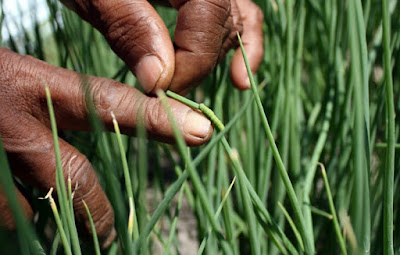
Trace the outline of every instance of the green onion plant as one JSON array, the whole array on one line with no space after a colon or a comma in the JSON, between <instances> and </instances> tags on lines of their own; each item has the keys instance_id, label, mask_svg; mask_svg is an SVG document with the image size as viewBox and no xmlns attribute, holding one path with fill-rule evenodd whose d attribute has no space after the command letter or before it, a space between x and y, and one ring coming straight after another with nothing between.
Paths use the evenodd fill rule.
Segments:
<instances>
[{"instance_id":1,"label":"green onion plant","mask_svg":"<svg viewBox=\"0 0 400 255\"><path fill-rule=\"evenodd\" d=\"M97 116L91 98L87 98L91 132L57 131L50 93L44 80L40 81L46 91L56 159L56 201L48 194L50 205L37 199L47 195L14 177L0 139L0 187L14 216L16 230L11 236L8 230L0 229L1 254L84 254L88 246L96 254L185 254L187 248L191 254L396 254L400 252L400 193L399 126L400 106L400 43L400 7L396 1L296 0L254 1L264 13L264 55L258 71L250 70L245 50L241 47L251 85L248 91L235 90L229 77L230 52L200 86L183 96L170 91L159 92L158 96L167 112L175 135L175 144L167 144L148 140L143 123L136 128L137 136L131 137L120 134L117 120L114 115L114 132L107 132ZM82 87L87 91L89 85L85 74L107 77L136 87L136 80L127 67L112 51L100 33L56 0L45 0L45 6L35 6L27 16L19 5L20 17L12 17L5 9L6 2L0 0L0 45L22 54L28 54L52 64L82 73ZM73 204L85 202L73 200L74 188L62 168L58 143L59 136L78 149L91 162L114 210L117 237L108 249L101 250L92 221L93 242L87 244L78 233L74 216ZM187 147L165 100L167 96L203 113L213 123L214 133L209 142L199 147ZM32 220L26 219L15 195L16 186L30 197L35 216ZM177 11L163 6L154 6L167 25L173 40ZM38 8L47 8L49 16L46 20L39 16ZM13 246L9 241L13 234L19 238ZM191 229L184 229L189 218ZM23 22L23 17L29 17L30 22Z\"/></svg>"}]
</instances>

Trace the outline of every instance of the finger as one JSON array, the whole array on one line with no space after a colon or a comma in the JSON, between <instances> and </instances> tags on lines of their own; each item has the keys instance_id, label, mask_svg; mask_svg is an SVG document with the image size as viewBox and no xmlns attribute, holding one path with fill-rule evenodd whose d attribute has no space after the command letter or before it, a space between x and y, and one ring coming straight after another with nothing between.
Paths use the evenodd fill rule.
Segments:
<instances>
[{"instance_id":1,"label":"finger","mask_svg":"<svg viewBox=\"0 0 400 255\"><path fill-rule=\"evenodd\" d=\"M240 10L243 24L243 33L241 37L248 60L252 72L255 72L260 64L264 54L263 35L262 25L263 23L263 14L260 8L256 4L249 0L236 0L238 6ZM237 88L242 89L246 89L250 88L250 83L240 48L235 51L230 68L232 81Z\"/></svg>"},{"instance_id":2,"label":"finger","mask_svg":"<svg viewBox=\"0 0 400 255\"><path fill-rule=\"evenodd\" d=\"M218 62L222 61L225 57L228 51L232 49L236 49L239 45L237 34L238 33L241 35L243 31L243 25L241 17L240 11L237 5L236 0L231 0L231 8L230 19L232 19L232 28L230 28L230 33L226 40L223 43L220 53Z\"/></svg>"},{"instance_id":3,"label":"finger","mask_svg":"<svg viewBox=\"0 0 400 255\"><path fill-rule=\"evenodd\" d=\"M171 90L178 92L186 91L189 85L195 85L202 81L213 69L217 63L223 43L229 34L230 30L232 26L230 16L230 1L226 0L221 1L213 0L170 0L171 4L178 10L177 23L174 37L177 48L175 55L175 72L170 87Z\"/></svg>"},{"instance_id":4,"label":"finger","mask_svg":"<svg viewBox=\"0 0 400 255\"><path fill-rule=\"evenodd\" d=\"M90 210L100 243L104 247L109 246L115 237L113 210L106 196L99 183L95 172L86 157L73 147L60 138L59 143L65 182L70 175L72 188L77 187L74 191L74 198L73 203L77 225L85 236L91 236L91 231L89 222L82 200L86 202ZM56 163L51 131L37 120L33 119L25 122L26 126L19 126L14 129L14 134L19 138L11 137L4 138L4 144L9 156L10 164L13 168L13 173L22 180L35 186L46 193L52 187L56 189L56 182L55 175ZM29 125L29 132L24 128Z\"/></svg>"},{"instance_id":5,"label":"finger","mask_svg":"<svg viewBox=\"0 0 400 255\"><path fill-rule=\"evenodd\" d=\"M175 62L174 53L174 49L167 29L164 23L150 3L146 0L112 1L108 0L92 1L83 1L84 4L78 4L82 1L63 0L64 4L65 3L93 25L105 36L111 47L116 53L129 67L135 75L146 92L154 92L158 89L166 90L170 84L174 71Z\"/></svg>"},{"instance_id":6,"label":"finger","mask_svg":"<svg viewBox=\"0 0 400 255\"><path fill-rule=\"evenodd\" d=\"M149 137L156 140L170 143L175 141L173 130L166 111L158 98L146 97L136 90L126 85L117 83L111 83L107 85L104 84L100 87L95 85L92 90L99 115L108 127L113 131L111 112L114 113L121 129L121 131L127 134L135 135L136 131L134 127L138 125L144 125ZM211 122L200 113L181 103L172 99L168 99L169 105L178 127L186 142L190 146L195 146L200 145L209 140L212 134L213 130Z\"/></svg>"},{"instance_id":7,"label":"finger","mask_svg":"<svg viewBox=\"0 0 400 255\"><path fill-rule=\"evenodd\" d=\"M30 57L23 57L9 51L3 55L19 64L11 65L14 70L9 70L7 76L11 77L21 76L20 82L24 88L19 88L21 94L17 97L26 99L9 103L12 104L24 102L26 104L19 107L48 127L50 126L44 86L44 82L50 88L58 127L62 129L75 130L89 130L88 115L89 115L86 98L86 94L90 95L99 116L105 123L109 130L113 130L111 112L114 113L122 131L126 134L136 135L136 126L140 123L144 124L150 138L168 142L174 142L174 134L165 110L157 98L147 97L136 89L109 79L90 76L83 76L75 72L53 66ZM193 146L202 144L210 139L213 129L210 121L201 114L180 102L170 99L170 104L174 117L187 144Z\"/></svg>"},{"instance_id":8,"label":"finger","mask_svg":"<svg viewBox=\"0 0 400 255\"><path fill-rule=\"evenodd\" d=\"M0 187L0 226L5 228L9 230L16 230L16 225L14 215L11 210L7 199L4 193ZM31 219L33 216L33 212L31 207L24 195L16 188L15 189L16 195L22 210L27 218L27 219Z\"/></svg>"}]
</instances>

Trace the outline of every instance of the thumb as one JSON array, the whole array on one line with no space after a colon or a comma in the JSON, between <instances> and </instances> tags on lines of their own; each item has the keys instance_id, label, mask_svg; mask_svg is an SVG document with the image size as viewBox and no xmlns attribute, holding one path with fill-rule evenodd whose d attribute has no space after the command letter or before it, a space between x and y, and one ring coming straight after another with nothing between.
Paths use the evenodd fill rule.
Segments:
<instances>
[{"instance_id":1,"label":"thumb","mask_svg":"<svg viewBox=\"0 0 400 255\"><path fill-rule=\"evenodd\" d=\"M158 89L166 90L171 82L174 71L175 64L174 49L167 29L164 23L155 10L147 0L109 1L111 0L90 1L62 0L66 5L75 11L84 19L88 21L104 35L113 50L128 66L135 75L146 92L154 92Z\"/></svg>"}]
</instances>

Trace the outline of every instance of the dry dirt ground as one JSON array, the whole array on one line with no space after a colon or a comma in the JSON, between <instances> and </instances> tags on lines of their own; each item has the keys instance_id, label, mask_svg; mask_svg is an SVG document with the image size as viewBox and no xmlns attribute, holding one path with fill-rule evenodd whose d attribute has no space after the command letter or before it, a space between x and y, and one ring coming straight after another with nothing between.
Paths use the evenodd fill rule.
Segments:
<instances>
[{"instance_id":1,"label":"dry dirt ground","mask_svg":"<svg viewBox=\"0 0 400 255\"><path fill-rule=\"evenodd\" d=\"M178 247L179 253L177 253L173 244L172 247L173 254L190 255L196 255L199 247L198 235L196 218L191 209L187 199L183 196L176 233L179 245ZM162 244L159 240L157 236L153 233L152 240L153 243L152 248L152 254L157 255L166 254ZM162 220L157 225L161 231L164 241L168 239L170 228L170 222L164 216ZM159 201L162 199L160 197L156 197L155 193L152 189L148 189L147 196L148 205L152 212L155 209L154 206L150 205L151 201ZM177 197L176 195L171 206L173 208L172 212L174 213L176 207Z\"/></svg>"}]
</instances>

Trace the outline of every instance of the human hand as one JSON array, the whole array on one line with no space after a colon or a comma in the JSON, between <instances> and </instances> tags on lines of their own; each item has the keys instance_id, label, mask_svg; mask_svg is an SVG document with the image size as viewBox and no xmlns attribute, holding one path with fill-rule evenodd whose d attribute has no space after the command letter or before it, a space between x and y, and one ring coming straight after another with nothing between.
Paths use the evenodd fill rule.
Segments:
<instances>
[{"instance_id":1,"label":"human hand","mask_svg":"<svg viewBox=\"0 0 400 255\"><path fill-rule=\"evenodd\" d=\"M108 129L113 131L111 112L115 114L121 129L126 134L135 134L135 127L138 122L143 123L150 138L154 138L163 141L172 141L174 137L166 113L157 98L147 97L134 88L109 79L90 76L84 78L78 73L50 65L28 56L21 56L4 48L0 48L0 134L14 175L45 192L55 186L55 173L56 165L49 117L43 80L49 88L51 93L58 127L61 130L89 130L87 103L85 99L87 94L92 98L98 115ZM76 149L60 138L59 143L65 180L68 176L69 164L73 188L77 183L79 188L75 191L74 202L74 208L78 226L84 228L85 233L90 233L90 228L85 210L81 201L85 200L91 212L99 239L103 247L107 247L115 238L114 221L112 208L99 183L96 174L87 158ZM199 145L207 141L212 133L212 126L209 120L185 105L171 99L169 103L182 134L189 145ZM7 205L5 197L0 193L0 225L4 225L10 229L15 227L12 215ZM32 210L26 198L16 189L19 200L28 217L32 217ZM84 83L89 87L86 91Z\"/></svg>"},{"instance_id":2,"label":"human hand","mask_svg":"<svg viewBox=\"0 0 400 255\"><path fill-rule=\"evenodd\" d=\"M165 25L149 2L145 0L60 0L78 13L81 17L89 22L103 34L116 54L124 61L135 75L146 92L154 93L158 89L165 90L169 89L182 94L187 92L206 77L231 48L237 48L237 41L236 32L242 32L242 39L252 72L256 71L263 57L263 36L262 32L263 14L259 7L250 0L161 0L152 2L165 3L170 5L178 10L176 29L174 39L176 50L174 48ZM237 49L233 57L230 69L232 81L238 89L248 89L250 85L240 49Z\"/></svg>"}]
</instances>

